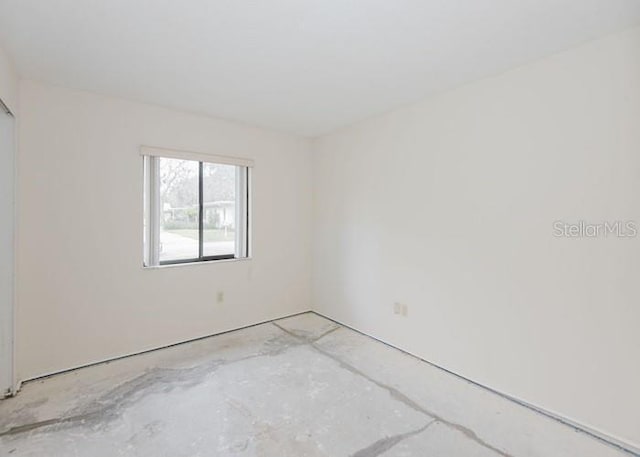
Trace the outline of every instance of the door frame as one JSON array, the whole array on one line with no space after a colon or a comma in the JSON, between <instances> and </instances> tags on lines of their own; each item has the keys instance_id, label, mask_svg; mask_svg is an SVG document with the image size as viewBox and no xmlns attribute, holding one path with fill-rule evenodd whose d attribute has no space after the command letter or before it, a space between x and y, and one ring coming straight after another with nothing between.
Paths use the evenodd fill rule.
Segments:
<instances>
[{"instance_id":1,"label":"door frame","mask_svg":"<svg viewBox=\"0 0 640 457\"><path fill-rule=\"evenodd\" d=\"M10 183L12 187L9 200L6 208L2 208L9 216L10 224L14 227L10 230L12 238L2 250L7 248L10 253L11 261L7 278L2 278L9 284L10 292L7 297L0 297L0 336L3 340L0 346L0 373L8 373L0 378L0 399L15 395L18 389L15 358L15 332L16 296L16 262L17 192L17 124L16 117L4 102L0 98L0 116L4 118L2 123L8 120L9 124L7 128L10 134L7 144L10 154L8 160L12 166ZM1 143L0 147L6 147Z\"/></svg>"}]
</instances>

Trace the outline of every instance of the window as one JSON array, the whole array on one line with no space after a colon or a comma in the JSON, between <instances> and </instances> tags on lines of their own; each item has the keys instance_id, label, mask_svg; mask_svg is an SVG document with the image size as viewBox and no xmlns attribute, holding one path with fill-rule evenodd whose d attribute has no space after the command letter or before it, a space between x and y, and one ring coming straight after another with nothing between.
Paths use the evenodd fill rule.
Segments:
<instances>
[{"instance_id":1,"label":"window","mask_svg":"<svg viewBox=\"0 0 640 457\"><path fill-rule=\"evenodd\" d=\"M175 152L168 156L166 151L143 148L145 178L144 265L151 266L208 261L248 257L249 245L249 174L250 162L246 160Z\"/></svg>"}]
</instances>

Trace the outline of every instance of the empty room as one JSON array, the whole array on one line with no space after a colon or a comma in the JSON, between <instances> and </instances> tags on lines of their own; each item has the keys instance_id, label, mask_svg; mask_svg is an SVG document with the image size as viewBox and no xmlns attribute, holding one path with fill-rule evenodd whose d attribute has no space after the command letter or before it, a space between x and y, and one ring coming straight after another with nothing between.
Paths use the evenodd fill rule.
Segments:
<instances>
[{"instance_id":1,"label":"empty room","mask_svg":"<svg viewBox=\"0 0 640 457\"><path fill-rule=\"evenodd\" d=\"M0 457L640 457L640 0L0 0Z\"/></svg>"}]
</instances>

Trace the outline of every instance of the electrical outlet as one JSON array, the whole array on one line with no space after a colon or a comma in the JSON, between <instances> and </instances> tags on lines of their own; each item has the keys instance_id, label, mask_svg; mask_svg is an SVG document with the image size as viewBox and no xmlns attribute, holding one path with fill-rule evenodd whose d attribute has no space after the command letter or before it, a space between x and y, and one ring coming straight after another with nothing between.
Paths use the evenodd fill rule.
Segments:
<instances>
[{"instance_id":1,"label":"electrical outlet","mask_svg":"<svg viewBox=\"0 0 640 457\"><path fill-rule=\"evenodd\" d=\"M405 317L408 315L408 306L405 304L397 302L396 301L393 305L393 311L395 315L399 315Z\"/></svg>"},{"instance_id":2,"label":"electrical outlet","mask_svg":"<svg viewBox=\"0 0 640 457\"><path fill-rule=\"evenodd\" d=\"M223 303L224 301L224 292L222 291L218 291L217 294L217 303Z\"/></svg>"}]
</instances>

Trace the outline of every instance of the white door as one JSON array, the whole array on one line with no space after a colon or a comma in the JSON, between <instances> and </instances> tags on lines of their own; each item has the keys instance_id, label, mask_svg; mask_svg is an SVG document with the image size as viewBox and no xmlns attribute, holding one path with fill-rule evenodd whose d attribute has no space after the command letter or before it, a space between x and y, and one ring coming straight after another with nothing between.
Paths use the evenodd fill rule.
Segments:
<instances>
[{"instance_id":1,"label":"white door","mask_svg":"<svg viewBox=\"0 0 640 457\"><path fill-rule=\"evenodd\" d=\"M15 175L14 120L13 116L7 113L0 101L0 398L12 393L14 377L13 369L14 313L14 239L15 217L15 190L14 183Z\"/></svg>"}]
</instances>

